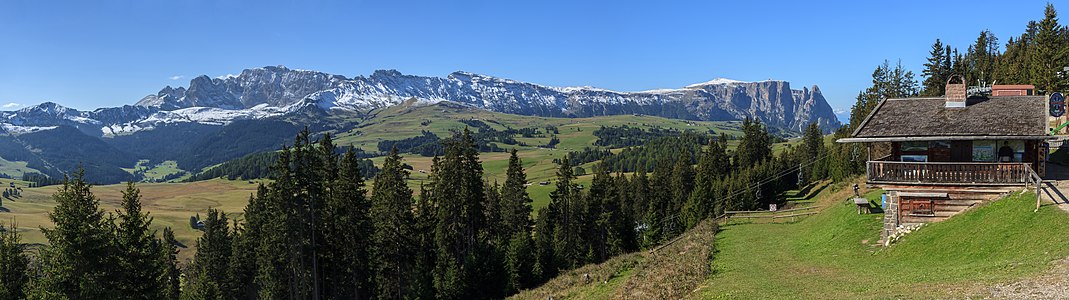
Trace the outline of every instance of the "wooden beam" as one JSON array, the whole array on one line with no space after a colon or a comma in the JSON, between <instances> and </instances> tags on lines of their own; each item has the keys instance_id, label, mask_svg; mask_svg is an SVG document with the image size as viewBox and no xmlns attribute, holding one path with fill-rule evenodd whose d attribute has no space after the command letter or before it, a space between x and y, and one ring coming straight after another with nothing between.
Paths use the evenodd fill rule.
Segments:
<instances>
[{"instance_id":1,"label":"wooden beam","mask_svg":"<svg viewBox=\"0 0 1069 300\"><path fill-rule=\"evenodd\" d=\"M1019 135L1017 136L920 136L898 137L862 137L844 138L836 140L837 143L858 143L881 142L897 142L920 141L949 141L972 140L1051 140L1058 139L1058 137L1046 135Z\"/></svg>"}]
</instances>

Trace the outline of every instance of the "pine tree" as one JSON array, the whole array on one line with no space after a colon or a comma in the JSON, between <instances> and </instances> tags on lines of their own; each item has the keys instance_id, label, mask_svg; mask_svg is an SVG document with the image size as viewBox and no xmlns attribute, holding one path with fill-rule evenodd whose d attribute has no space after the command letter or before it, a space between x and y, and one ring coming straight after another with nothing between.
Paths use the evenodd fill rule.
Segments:
<instances>
[{"instance_id":1,"label":"pine tree","mask_svg":"<svg viewBox=\"0 0 1069 300\"><path fill-rule=\"evenodd\" d=\"M559 218L556 207L552 204L539 210L536 220L536 225L534 231L534 238L535 264L532 272L532 276L536 282L541 282L554 277L559 273L560 267L555 251L554 234L556 232L555 221Z\"/></svg>"},{"instance_id":2,"label":"pine tree","mask_svg":"<svg viewBox=\"0 0 1069 300\"><path fill-rule=\"evenodd\" d=\"M508 276L507 289L509 294L525 288L531 287L535 281L534 274L535 262L529 258L535 253L532 237L532 221L530 217L532 210L531 205L532 201L526 190L527 179L522 166L522 162L518 156L514 148L510 154L509 164L506 172L507 178L500 190L501 211L502 225L505 229L503 234L508 238L505 263Z\"/></svg>"},{"instance_id":3,"label":"pine tree","mask_svg":"<svg viewBox=\"0 0 1069 300\"><path fill-rule=\"evenodd\" d=\"M26 296L23 290L30 280L29 267L30 259L25 253L21 241L21 236L18 232L17 225L13 224L5 231L0 231L0 299L5 300L24 299ZM0 229L5 229L1 225Z\"/></svg>"},{"instance_id":4,"label":"pine tree","mask_svg":"<svg viewBox=\"0 0 1069 300\"><path fill-rule=\"evenodd\" d=\"M433 272L437 255L435 240L435 230L437 226L437 206L431 193L432 187L421 183L419 198L414 212L415 224L414 234L415 240L415 262L412 294L414 298L427 299L435 297ZM432 161L432 165L437 165L437 156Z\"/></svg>"},{"instance_id":5,"label":"pine tree","mask_svg":"<svg viewBox=\"0 0 1069 300\"><path fill-rule=\"evenodd\" d=\"M514 148L511 152L507 170L506 169L507 178L504 184L501 188L502 212L502 217L507 236L511 236L521 232L530 235L532 223L531 217L532 209L531 205L532 201L526 190L527 179L523 169L522 162L518 156L517 152Z\"/></svg>"},{"instance_id":6,"label":"pine tree","mask_svg":"<svg viewBox=\"0 0 1069 300\"><path fill-rule=\"evenodd\" d=\"M808 178L812 180L817 180L825 177L826 173L824 160L818 161L825 152L824 136L816 123L811 123L804 132L802 140L800 161L809 163L808 169L803 171L808 174L798 174L804 178Z\"/></svg>"},{"instance_id":7,"label":"pine tree","mask_svg":"<svg viewBox=\"0 0 1069 300\"><path fill-rule=\"evenodd\" d=\"M996 59L1000 54L998 40L989 30L983 30L980 34L974 44L969 47L965 57L966 61L966 72L965 76L969 83L967 84L974 84L981 80L987 84L991 84L994 78Z\"/></svg>"},{"instance_id":8,"label":"pine tree","mask_svg":"<svg viewBox=\"0 0 1069 300\"><path fill-rule=\"evenodd\" d=\"M922 71L922 76L925 77L922 88L922 94L925 96L942 96L945 92L945 85L949 76L950 71L947 67L949 60L947 56L947 47L937 38L933 45L926 62L922 65L926 68Z\"/></svg>"},{"instance_id":9,"label":"pine tree","mask_svg":"<svg viewBox=\"0 0 1069 300\"><path fill-rule=\"evenodd\" d=\"M324 164L326 171L324 176L332 180L331 194L324 205L322 222L324 249L320 252L322 257L323 291L328 298L347 299L370 298L372 294L372 275L368 250L366 246L360 246L371 238L372 232L370 217L371 201L367 199L358 159L354 151L350 148L341 159L340 169L333 168L334 162L329 160L330 154L323 155L329 159ZM320 150L331 154L333 146L321 146ZM334 172L338 175L329 175Z\"/></svg>"},{"instance_id":10,"label":"pine tree","mask_svg":"<svg viewBox=\"0 0 1069 300\"><path fill-rule=\"evenodd\" d=\"M226 298L227 291L225 290L232 251L232 238L227 217L224 212L209 208L204 222L203 235L196 240L197 252L190 266L191 271L190 282L187 289L183 288L183 297L198 299L219 299Z\"/></svg>"},{"instance_id":11,"label":"pine tree","mask_svg":"<svg viewBox=\"0 0 1069 300\"><path fill-rule=\"evenodd\" d=\"M1034 40L1030 55L1031 61L1030 69L1031 73L1030 79L1035 85L1037 90L1045 92L1049 94L1065 88L1064 80L1060 80L1060 73L1064 67L1069 66L1069 41L1067 41L1067 30L1065 26L1059 24L1056 10L1052 4L1048 3L1044 12L1044 18L1038 22Z\"/></svg>"},{"instance_id":12,"label":"pine tree","mask_svg":"<svg viewBox=\"0 0 1069 300\"><path fill-rule=\"evenodd\" d=\"M163 248L160 241L155 235L156 231L150 229L153 218L141 211L140 191L131 181L123 193L122 210L117 212L118 218L116 243L119 261L119 292L122 298L131 299L160 299L165 298L167 290L167 283L164 279L169 269L161 255Z\"/></svg>"},{"instance_id":13,"label":"pine tree","mask_svg":"<svg viewBox=\"0 0 1069 300\"><path fill-rule=\"evenodd\" d=\"M633 196L633 192L631 183L623 173L617 173L614 180L615 199L610 199L615 202L618 213L616 220L612 225L613 239L612 245L619 250L618 253L626 253L634 251L638 249L638 244L636 232L636 220L631 207Z\"/></svg>"},{"instance_id":14,"label":"pine tree","mask_svg":"<svg viewBox=\"0 0 1069 300\"><path fill-rule=\"evenodd\" d=\"M537 261L530 258L535 254L533 241L530 233L516 232L509 241L508 247L506 252L507 284L507 293L510 294L533 286L535 283L534 271Z\"/></svg>"},{"instance_id":15,"label":"pine tree","mask_svg":"<svg viewBox=\"0 0 1069 300\"><path fill-rule=\"evenodd\" d=\"M697 166L693 184L694 188L683 209L686 227L691 228L706 218L714 216L720 213L716 196L715 184L716 180L726 175L730 168L730 162L723 146L723 140L710 139L708 146L702 153Z\"/></svg>"},{"instance_id":16,"label":"pine tree","mask_svg":"<svg viewBox=\"0 0 1069 300\"><path fill-rule=\"evenodd\" d=\"M631 186L632 217L637 220L644 220L646 219L649 206L650 190L649 179L644 168L640 168L637 172L632 175L632 179L630 180Z\"/></svg>"},{"instance_id":17,"label":"pine tree","mask_svg":"<svg viewBox=\"0 0 1069 300\"><path fill-rule=\"evenodd\" d=\"M649 182L649 201L645 221L647 227L643 237L643 245L647 247L658 244L670 234L670 223L674 221L675 214L671 211L671 202L674 197L674 193L671 186L673 165L671 159L663 158L656 164L654 172Z\"/></svg>"},{"instance_id":18,"label":"pine tree","mask_svg":"<svg viewBox=\"0 0 1069 300\"><path fill-rule=\"evenodd\" d=\"M690 151L682 150L676 160L672 171L673 175L670 179L672 194L668 212L673 216L678 216L682 210L684 205L689 199L695 183L695 171L691 165L693 160ZM673 217L666 220L667 232L668 236L674 236L683 232L684 226L682 217Z\"/></svg>"},{"instance_id":19,"label":"pine tree","mask_svg":"<svg viewBox=\"0 0 1069 300\"><path fill-rule=\"evenodd\" d=\"M583 202L582 194L578 188L569 158L565 156L562 160L557 172L556 189L550 193L550 203L548 208L553 210L553 238L552 236L554 259L557 267L561 269L571 269L583 265L589 251L588 244L583 239L586 206Z\"/></svg>"},{"instance_id":20,"label":"pine tree","mask_svg":"<svg viewBox=\"0 0 1069 300\"><path fill-rule=\"evenodd\" d=\"M91 191L91 185L85 182L84 170L80 169L70 177L65 177L62 185L52 198L58 203L49 216L55 226L51 229L42 229L50 245L42 250L39 259L41 278L33 285L36 290L31 293L48 297L62 297L72 299L105 299L118 297L118 263L111 220L105 218L104 211L99 208L99 202Z\"/></svg>"},{"instance_id":21,"label":"pine tree","mask_svg":"<svg viewBox=\"0 0 1069 300\"><path fill-rule=\"evenodd\" d=\"M438 217L435 240L438 247L434 283L439 298L457 299L491 295L500 291L479 290L475 284L487 282L478 278L489 274L477 272L486 266L489 257L484 256L488 246L479 236L486 233L484 208L485 198L482 176L483 172L474 140L466 127L461 134L446 142L445 155L442 159L435 175L438 181L434 185L433 195L438 206Z\"/></svg>"},{"instance_id":22,"label":"pine tree","mask_svg":"<svg viewBox=\"0 0 1069 300\"><path fill-rule=\"evenodd\" d=\"M412 297L413 258L414 259L413 249L416 244L412 239L414 220L412 213L412 191L407 185L408 171L403 168L401 158L394 147L387 157L380 172L374 179L371 211L372 233L372 265L374 269L377 298L396 299Z\"/></svg>"},{"instance_id":23,"label":"pine tree","mask_svg":"<svg viewBox=\"0 0 1069 300\"><path fill-rule=\"evenodd\" d=\"M180 281L181 273L177 264L177 255L180 251L176 248L178 243L174 236L173 230L169 227L165 227L162 235L163 247L161 247L161 258L164 262L165 272L164 276L161 280L165 283L165 290L162 299L171 300L179 299L180 293Z\"/></svg>"},{"instance_id":24,"label":"pine tree","mask_svg":"<svg viewBox=\"0 0 1069 300\"><path fill-rule=\"evenodd\" d=\"M746 118L743 123L743 131L744 135L734 153L735 163L741 168L747 168L767 159L771 158L771 138L766 127L761 124L759 120L755 120Z\"/></svg>"}]
</instances>

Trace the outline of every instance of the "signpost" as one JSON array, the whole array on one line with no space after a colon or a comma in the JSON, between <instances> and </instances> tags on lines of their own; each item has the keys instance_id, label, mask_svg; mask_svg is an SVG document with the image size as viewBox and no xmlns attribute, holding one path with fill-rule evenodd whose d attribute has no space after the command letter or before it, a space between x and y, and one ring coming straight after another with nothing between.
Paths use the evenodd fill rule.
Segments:
<instances>
[{"instance_id":1,"label":"signpost","mask_svg":"<svg viewBox=\"0 0 1069 300\"><path fill-rule=\"evenodd\" d=\"M1049 97L1049 110L1050 116L1055 120L1056 124L1060 123L1061 125L1055 128L1052 128L1050 134L1053 135L1059 134L1069 123L1062 119L1066 112L1066 107L1065 98L1060 92L1054 92Z\"/></svg>"},{"instance_id":2,"label":"signpost","mask_svg":"<svg viewBox=\"0 0 1069 300\"><path fill-rule=\"evenodd\" d=\"M1050 95L1049 100L1050 115L1053 117L1059 117L1063 116L1066 112L1065 99L1061 93L1056 92Z\"/></svg>"}]
</instances>

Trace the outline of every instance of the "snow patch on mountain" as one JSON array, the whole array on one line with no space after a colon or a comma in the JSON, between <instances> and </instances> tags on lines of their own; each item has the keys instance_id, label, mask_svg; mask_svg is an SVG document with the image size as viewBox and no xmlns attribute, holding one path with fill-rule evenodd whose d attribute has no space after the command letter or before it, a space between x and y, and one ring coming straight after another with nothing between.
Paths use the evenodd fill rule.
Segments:
<instances>
[{"instance_id":1,"label":"snow patch on mountain","mask_svg":"<svg viewBox=\"0 0 1069 300\"><path fill-rule=\"evenodd\" d=\"M14 134L22 134L50 130L57 128L57 126L20 126L7 123L0 123L0 127L2 127L6 132Z\"/></svg>"}]
</instances>

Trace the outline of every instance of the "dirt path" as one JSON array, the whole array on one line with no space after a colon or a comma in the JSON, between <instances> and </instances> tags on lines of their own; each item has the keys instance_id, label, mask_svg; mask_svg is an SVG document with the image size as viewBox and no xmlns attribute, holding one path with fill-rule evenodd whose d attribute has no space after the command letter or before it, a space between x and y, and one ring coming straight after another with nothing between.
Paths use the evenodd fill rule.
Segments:
<instances>
[{"instance_id":1,"label":"dirt path","mask_svg":"<svg viewBox=\"0 0 1069 300\"><path fill-rule=\"evenodd\" d=\"M1037 276L1020 280L1012 283L1000 284L990 288L990 293L987 299L1069 299L1069 258L1054 262L1054 267L1049 271Z\"/></svg>"}]
</instances>

